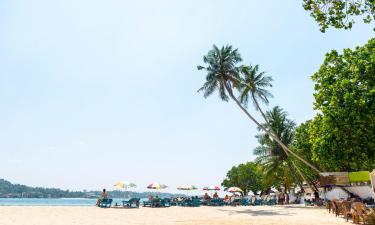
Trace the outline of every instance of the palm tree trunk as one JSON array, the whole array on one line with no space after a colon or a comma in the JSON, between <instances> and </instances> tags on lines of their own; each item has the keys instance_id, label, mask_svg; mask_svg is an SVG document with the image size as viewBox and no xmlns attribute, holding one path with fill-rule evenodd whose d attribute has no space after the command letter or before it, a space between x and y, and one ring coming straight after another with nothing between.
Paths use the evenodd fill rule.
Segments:
<instances>
[{"instance_id":1,"label":"palm tree trunk","mask_svg":"<svg viewBox=\"0 0 375 225\"><path fill-rule=\"evenodd\" d=\"M251 120L260 128L263 130L273 138L280 146L286 150L295 157L307 165L318 173L320 173L320 171L314 166L293 152L284 144L282 142L278 137L271 132L269 131L263 126L253 117L251 115L242 105L234 95L230 87L228 87L228 85L224 80L224 85L230 96L236 103L240 108L247 116Z\"/></svg>"},{"instance_id":2,"label":"palm tree trunk","mask_svg":"<svg viewBox=\"0 0 375 225\"><path fill-rule=\"evenodd\" d=\"M269 122L265 114L261 108L253 93L251 94L252 96L253 102L254 102L257 108L260 112L263 118L268 125L269 123Z\"/></svg>"},{"instance_id":3,"label":"palm tree trunk","mask_svg":"<svg viewBox=\"0 0 375 225\"><path fill-rule=\"evenodd\" d=\"M284 145L278 137L274 134L273 135L273 131L269 131L264 127L260 125L260 123L255 120L234 96L232 91L227 85L225 81L222 81L230 96L245 113L248 117L262 129L272 137L282 148L288 156L287 152L289 152L294 156L314 170L319 173L321 172L316 168L316 167L309 163L301 157L299 156L295 153L291 151L288 147ZM269 122L267 119L265 114L260 107L259 104L255 98L255 97L252 93L252 96L253 100L256 105L257 109L260 111L262 116L267 124L269 124ZM244 83L240 80L232 76L228 76L232 79L238 82L243 84Z\"/></svg>"}]
</instances>

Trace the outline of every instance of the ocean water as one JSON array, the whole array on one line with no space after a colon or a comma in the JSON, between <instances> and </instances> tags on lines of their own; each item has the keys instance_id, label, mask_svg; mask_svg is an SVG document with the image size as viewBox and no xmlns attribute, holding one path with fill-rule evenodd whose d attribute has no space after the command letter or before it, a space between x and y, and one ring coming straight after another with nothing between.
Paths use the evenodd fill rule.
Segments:
<instances>
[{"instance_id":1,"label":"ocean water","mask_svg":"<svg viewBox=\"0 0 375 225\"><path fill-rule=\"evenodd\" d=\"M95 206L97 199L77 198L60 198L56 199L52 198L0 198L0 206ZM118 203L122 203L120 202L124 199L113 199L113 204Z\"/></svg>"}]
</instances>

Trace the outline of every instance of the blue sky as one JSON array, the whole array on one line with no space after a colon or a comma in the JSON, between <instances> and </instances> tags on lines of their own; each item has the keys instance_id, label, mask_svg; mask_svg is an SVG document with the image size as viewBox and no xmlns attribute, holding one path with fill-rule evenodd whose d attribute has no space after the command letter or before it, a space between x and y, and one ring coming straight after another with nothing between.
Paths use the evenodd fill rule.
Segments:
<instances>
[{"instance_id":1,"label":"blue sky","mask_svg":"<svg viewBox=\"0 0 375 225\"><path fill-rule=\"evenodd\" d=\"M204 81L204 74L196 70L196 65L201 64L202 57L214 45L230 44L239 49L246 63L259 64L261 68L274 78L272 105L279 105L289 112L291 118L299 123L313 117L313 84L309 77L319 68L327 51L362 45L373 36L372 27L357 23L351 31L328 30L325 34L320 33L317 25L302 7L302 1L263 1L257 0L239 1L198 0L185 1L149 0L129 1L109 0L105 1L79 0L49 1L45 0L17 1L6 0L0 2L0 137L1 177L11 181L35 186L58 187L66 189L98 189L104 187L110 188L117 180L129 180L138 184L141 192L149 182L157 181L170 186L171 193L179 183L191 183L200 187L221 182L227 170L236 164L255 159L251 151L257 145L254 135L258 132L233 103L223 103L215 96L205 99L197 91Z\"/></svg>"}]
</instances>

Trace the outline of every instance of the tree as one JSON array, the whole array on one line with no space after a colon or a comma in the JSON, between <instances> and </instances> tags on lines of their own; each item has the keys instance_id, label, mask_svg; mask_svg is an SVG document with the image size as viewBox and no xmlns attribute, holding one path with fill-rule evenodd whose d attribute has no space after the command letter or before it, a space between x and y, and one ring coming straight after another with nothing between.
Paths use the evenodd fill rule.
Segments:
<instances>
[{"instance_id":1,"label":"tree","mask_svg":"<svg viewBox=\"0 0 375 225\"><path fill-rule=\"evenodd\" d=\"M299 178L297 174L299 174L298 169L295 165L292 160L280 145L271 137L266 133L262 132L256 136L260 145L254 149L254 155L257 155L256 161L261 165L263 169L265 182L269 185L272 184L281 187L288 191L293 184L302 184L303 179ZM267 120L268 122L263 125L271 130L288 146L292 141L295 125L293 121L287 118L287 113L280 107L276 106L271 110L266 113Z\"/></svg>"},{"instance_id":2,"label":"tree","mask_svg":"<svg viewBox=\"0 0 375 225\"><path fill-rule=\"evenodd\" d=\"M375 0L303 0L303 6L306 11L311 11L311 15L316 21L319 25L322 32L325 32L328 27L331 26L340 29L351 29L354 22L354 18L359 16L363 16L363 22L368 23L375 19Z\"/></svg>"},{"instance_id":3,"label":"tree","mask_svg":"<svg viewBox=\"0 0 375 225\"><path fill-rule=\"evenodd\" d=\"M252 193L258 193L256 192L262 191L263 186L262 185L262 176L259 170L258 165L252 162L248 162L244 164L240 164L237 166L233 166L227 173L226 178L222 181L222 186L228 188L233 186L241 188L244 192L244 194L246 194L250 191L254 192Z\"/></svg>"},{"instance_id":4,"label":"tree","mask_svg":"<svg viewBox=\"0 0 375 225\"><path fill-rule=\"evenodd\" d=\"M324 170L339 171L347 171L368 170L373 169L375 161L375 39L371 39L364 47L358 47L354 50L346 49L340 54L334 50L327 54L323 64L318 71L312 76L312 80L316 82L314 95L315 99L314 106L320 113L309 123L309 136L312 152L312 160L319 163Z\"/></svg>"},{"instance_id":5,"label":"tree","mask_svg":"<svg viewBox=\"0 0 375 225\"><path fill-rule=\"evenodd\" d=\"M268 130L250 114L240 101L234 94L235 89L241 90L245 84L241 79L241 68L245 67L237 64L243 61L237 49L234 49L228 45L220 49L214 45L212 50L209 51L207 55L203 57L203 61L207 66L197 66L198 70L204 70L207 72L206 77L206 81L199 90L204 92L204 97L208 97L216 91L218 91L220 98L224 101L228 101L230 97L250 120L257 125L257 127L264 131L286 151L303 162L304 163L314 169L315 171L320 172L317 168L289 149L272 131Z\"/></svg>"},{"instance_id":6,"label":"tree","mask_svg":"<svg viewBox=\"0 0 375 225\"><path fill-rule=\"evenodd\" d=\"M242 79L242 87L240 95L240 100L243 105L247 106L250 99L254 105L256 110L259 110L264 120L268 123L267 119L264 113L259 104L259 102L266 104L270 103L269 102L269 98L274 96L266 89L272 86L271 82L273 81L272 77L266 75L265 72L259 72L259 65L253 66L243 66L241 69L242 74L244 75Z\"/></svg>"}]
</instances>

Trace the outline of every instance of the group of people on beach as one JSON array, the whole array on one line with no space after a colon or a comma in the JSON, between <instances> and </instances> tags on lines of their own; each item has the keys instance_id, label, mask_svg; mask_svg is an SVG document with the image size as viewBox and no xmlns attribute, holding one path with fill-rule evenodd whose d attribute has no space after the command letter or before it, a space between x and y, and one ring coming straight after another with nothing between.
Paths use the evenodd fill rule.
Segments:
<instances>
[{"instance_id":1,"label":"group of people on beach","mask_svg":"<svg viewBox=\"0 0 375 225\"><path fill-rule=\"evenodd\" d=\"M290 203L289 195L290 194L281 192L273 196L273 198L277 199L277 204L282 205L286 204L285 205ZM230 203L237 199L241 199L241 195L234 194L231 196L225 195L224 200L224 202ZM99 206L103 199L108 199L108 195L106 189L103 189L102 192L97 201L96 206ZM208 201L212 199L216 199L220 197L216 191L212 196L212 197L206 193L203 195L202 200L204 201ZM318 205L318 203L320 200L319 193L315 191L314 193L314 197L312 200L314 203ZM296 197L296 198L293 203L299 204L301 201L301 195L297 192ZM151 201L154 199L159 199L159 196L156 195L155 198L153 195L149 195L148 200ZM182 200L186 198L182 197L179 197L175 199L178 200ZM191 199L195 198L199 198L198 196L188 197Z\"/></svg>"}]
</instances>

